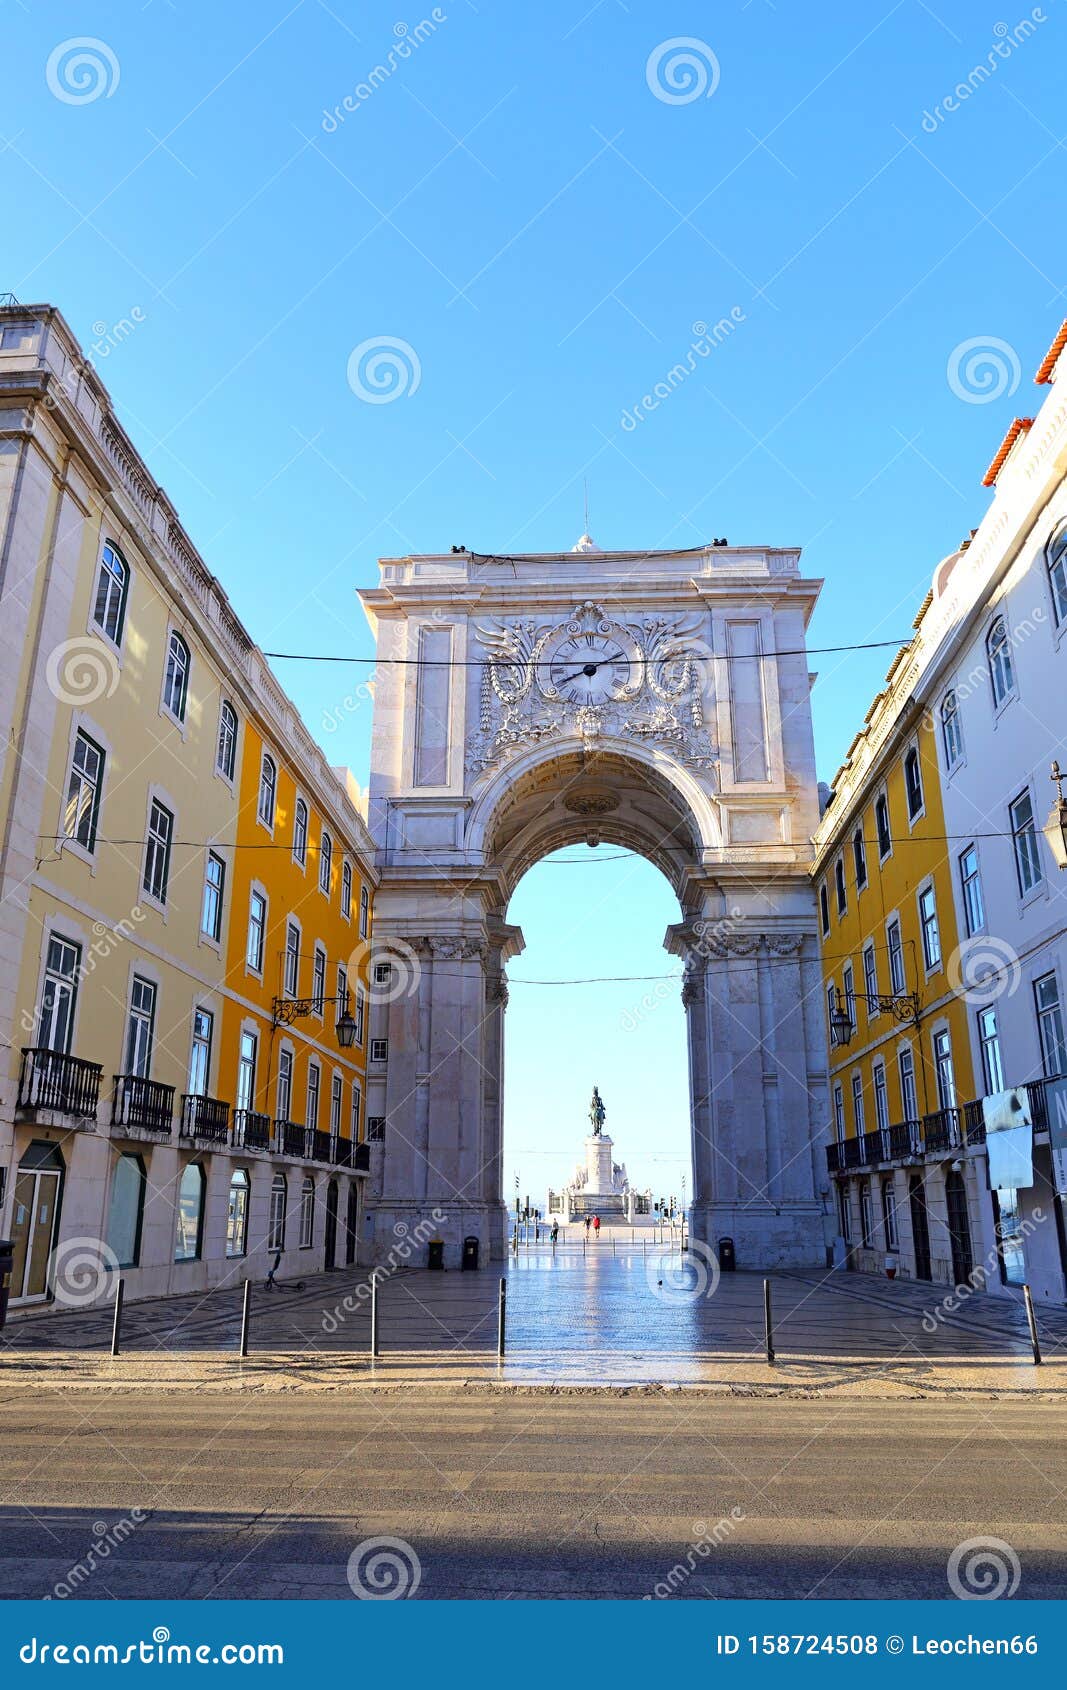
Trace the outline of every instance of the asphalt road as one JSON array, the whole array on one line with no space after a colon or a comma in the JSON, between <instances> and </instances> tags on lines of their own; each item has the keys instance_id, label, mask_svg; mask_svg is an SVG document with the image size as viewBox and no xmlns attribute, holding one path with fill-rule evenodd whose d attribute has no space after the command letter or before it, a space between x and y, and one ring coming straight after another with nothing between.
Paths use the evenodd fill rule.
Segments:
<instances>
[{"instance_id":1,"label":"asphalt road","mask_svg":"<svg viewBox=\"0 0 1067 1690\"><path fill-rule=\"evenodd\" d=\"M984 1397L889 1401L762 1395L728 1398L689 1393L517 1393L477 1389L252 1394L68 1387L0 1393L0 1592L10 1597L350 1598L349 1565L358 1546L383 1537L401 1540L400 1549L372 1545L355 1558L352 1580L407 1588L417 1597L948 1597L951 1552L975 1537L1005 1540L989 1566L960 1557L961 1579L1001 1578L1023 1598L1067 1596L1067 1406Z\"/></svg>"}]
</instances>

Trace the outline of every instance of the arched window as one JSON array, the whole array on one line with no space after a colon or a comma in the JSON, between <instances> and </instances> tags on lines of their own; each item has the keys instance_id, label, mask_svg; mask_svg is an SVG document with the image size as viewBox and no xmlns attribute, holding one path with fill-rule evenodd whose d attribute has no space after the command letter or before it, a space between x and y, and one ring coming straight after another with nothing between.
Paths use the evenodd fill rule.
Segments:
<instances>
[{"instance_id":1,"label":"arched window","mask_svg":"<svg viewBox=\"0 0 1067 1690\"><path fill-rule=\"evenodd\" d=\"M184 722L186 713L190 662L190 650L184 639L175 630L169 636L167 661L164 682L164 705L179 722Z\"/></svg>"},{"instance_id":2,"label":"arched window","mask_svg":"<svg viewBox=\"0 0 1067 1690\"><path fill-rule=\"evenodd\" d=\"M286 1214L287 1200L287 1180L283 1173L276 1173L272 1182L270 1197L268 1240L268 1248L273 1251L280 1251L285 1249Z\"/></svg>"},{"instance_id":3,"label":"arched window","mask_svg":"<svg viewBox=\"0 0 1067 1690\"><path fill-rule=\"evenodd\" d=\"M332 863L332 841L328 832L324 829L321 836L321 842L319 862L319 888L328 898L330 894Z\"/></svg>"},{"instance_id":4,"label":"arched window","mask_svg":"<svg viewBox=\"0 0 1067 1690\"><path fill-rule=\"evenodd\" d=\"M126 1152L119 1157L114 1169L108 1214L107 1243L121 1267L138 1266L146 1179L144 1165L140 1155Z\"/></svg>"},{"instance_id":5,"label":"arched window","mask_svg":"<svg viewBox=\"0 0 1067 1690\"><path fill-rule=\"evenodd\" d=\"M259 820L268 828L273 829L275 813L277 782L277 767L272 757L265 752L262 760L257 812Z\"/></svg>"},{"instance_id":6,"label":"arched window","mask_svg":"<svg viewBox=\"0 0 1067 1690\"><path fill-rule=\"evenodd\" d=\"M963 754L963 744L962 727L956 690L952 689L945 694L940 707L942 739L946 765L950 769L959 762Z\"/></svg>"},{"instance_id":7,"label":"arched window","mask_svg":"<svg viewBox=\"0 0 1067 1690\"><path fill-rule=\"evenodd\" d=\"M341 888L341 909L343 917L347 920L351 918L352 902L352 892L353 884L351 864L346 859L342 865Z\"/></svg>"},{"instance_id":8,"label":"arched window","mask_svg":"<svg viewBox=\"0 0 1067 1690\"><path fill-rule=\"evenodd\" d=\"M306 864L308 833L308 807L303 798L297 798L294 810L294 824L293 857L302 867Z\"/></svg>"},{"instance_id":9,"label":"arched window","mask_svg":"<svg viewBox=\"0 0 1067 1690\"><path fill-rule=\"evenodd\" d=\"M909 819L914 821L923 809L924 803L919 755L916 747L910 747L905 756L904 765L905 788Z\"/></svg>"},{"instance_id":10,"label":"arched window","mask_svg":"<svg viewBox=\"0 0 1067 1690\"><path fill-rule=\"evenodd\" d=\"M300 1248L310 1248L313 1243L314 1213L314 1180L309 1176L303 1179L301 1191L300 1227Z\"/></svg>"},{"instance_id":11,"label":"arched window","mask_svg":"<svg viewBox=\"0 0 1067 1690\"><path fill-rule=\"evenodd\" d=\"M986 642L987 655L994 705L999 708L1015 691L1015 680L1010 643L1004 618L998 616L991 626Z\"/></svg>"},{"instance_id":12,"label":"arched window","mask_svg":"<svg viewBox=\"0 0 1067 1690\"><path fill-rule=\"evenodd\" d=\"M199 1162L190 1162L183 1171L179 1185L175 1249L175 1261L198 1260L201 1254L205 1183L204 1167Z\"/></svg>"},{"instance_id":13,"label":"arched window","mask_svg":"<svg viewBox=\"0 0 1067 1690\"><path fill-rule=\"evenodd\" d=\"M248 1213L250 1184L247 1170L235 1168L231 1177L227 1212L226 1257L241 1257L247 1252Z\"/></svg>"},{"instance_id":14,"label":"arched window","mask_svg":"<svg viewBox=\"0 0 1067 1690\"><path fill-rule=\"evenodd\" d=\"M232 781L235 773L237 735L238 724L236 712L228 701L224 701L220 712L219 731L217 753L217 769L227 780Z\"/></svg>"},{"instance_id":15,"label":"arched window","mask_svg":"<svg viewBox=\"0 0 1067 1690\"><path fill-rule=\"evenodd\" d=\"M116 547L109 540L104 546L99 567L93 617L96 624L116 645L121 643L126 610L129 581L129 568Z\"/></svg>"},{"instance_id":16,"label":"arched window","mask_svg":"<svg viewBox=\"0 0 1067 1690\"><path fill-rule=\"evenodd\" d=\"M1063 624L1067 619L1067 524L1064 524L1053 538L1047 550L1046 559L1055 618L1057 625Z\"/></svg>"}]
</instances>

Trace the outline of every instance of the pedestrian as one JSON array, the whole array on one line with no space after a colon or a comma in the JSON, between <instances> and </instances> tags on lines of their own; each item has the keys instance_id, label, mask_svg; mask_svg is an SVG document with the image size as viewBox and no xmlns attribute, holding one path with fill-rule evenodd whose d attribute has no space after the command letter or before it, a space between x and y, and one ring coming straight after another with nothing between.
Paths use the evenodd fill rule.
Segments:
<instances>
[{"instance_id":1,"label":"pedestrian","mask_svg":"<svg viewBox=\"0 0 1067 1690\"><path fill-rule=\"evenodd\" d=\"M594 1232L595 1236L599 1238L601 1223L599 1215L595 1215L593 1220Z\"/></svg>"},{"instance_id":2,"label":"pedestrian","mask_svg":"<svg viewBox=\"0 0 1067 1690\"><path fill-rule=\"evenodd\" d=\"M591 1222L591 1216L586 1215L584 1222L586 1237L589 1234Z\"/></svg>"},{"instance_id":3,"label":"pedestrian","mask_svg":"<svg viewBox=\"0 0 1067 1690\"><path fill-rule=\"evenodd\" d=\"M554 1247L557 1244L559 1232L559 1225L558 1220L554 1220L552 1225L551 1234L551 1242Z\"/></svg>"}]
</instances>

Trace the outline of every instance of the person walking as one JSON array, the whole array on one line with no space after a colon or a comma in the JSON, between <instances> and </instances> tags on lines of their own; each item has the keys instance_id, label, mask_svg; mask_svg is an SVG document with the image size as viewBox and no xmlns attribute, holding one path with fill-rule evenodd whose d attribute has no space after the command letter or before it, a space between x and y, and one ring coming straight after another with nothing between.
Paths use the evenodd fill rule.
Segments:
<instances>
[{"instance_id":1,"label":"person walking","mask_svg":"<svg viewBox=\"0 0 1067 1690\"><path fill-rule=\"evenodd\" d=\"M599 1238L601 1223L599 1215L595 1215L593 1221L594 1233L597 1239Z\"/></svg>"},{"instance_id":2,"label":"person walking","mask_svg":"<svg viewBox=\"0 0 1067 1690\"><path fill-rule=\"evenodd\" d=\"M591 1224L591 1216L586 1215L584 1222L586 1237L589 1233Z\"/></svg>"},{"instance_id":3,"label":"person walking","mask_svg":"<svg viewBox=\"0 0 1067 1690\"><path fill-rule=\"evenodd\" d=\"M551 1242L554 1247L558 1243L559 1225L558 1220L553 1220L551 1232Z\"/></svg>"}]
</instances>

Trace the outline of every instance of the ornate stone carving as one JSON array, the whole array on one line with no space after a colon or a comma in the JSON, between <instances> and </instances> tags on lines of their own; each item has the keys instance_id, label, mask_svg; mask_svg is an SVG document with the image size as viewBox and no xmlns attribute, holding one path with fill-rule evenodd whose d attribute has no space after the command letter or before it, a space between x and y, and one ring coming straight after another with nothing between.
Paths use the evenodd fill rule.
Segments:
<instances>
[{"instance_id":1,"label":"ornate stone carving","mask_svg":"<svg viewBox=\"0 0 1067 1690\"><path fill-rule=\"evenodd\" d=\"M477 958L485 958L489 948L484 940L458 935L446 935L436 934L428 936L426 942L434 958L444 960L471 960Z\"/></svg>"},{"instance_id":2,"label":"ornate stone carving","mask_svg":"<svg viewBox=\"0 0 1067 1690\"><path fill-rule=\"evenodd\" d=\"M779 956L786 956L799 953L804 943L805 935L801 933L774 933L765 936L766 945L768 950Z\"/></svg>"},{"instance_id":3,"label":"ornate stone carving","mask_svg":"<svg viewBox=\"0 0 1067 1690\"><path fill-rule=\"evenodd\" d=\"M507 1008L509 1001L509 993L507 979L505 974L502 970L499 974L490 976L487 982L486 991L487 1004L497 1005L503 1010Z\"/></svg>"},{"instance_id":4,"label":"ornate stone carving","mask_svg":"<svg viewBox=\"0 0 1067 1690\"><path fill-rule=\"evenodd\" d=\"M512 750L577 731L584 739L605 735L638 738L668 747L679 760L696 769L714 769L718 755L707 728L712 682L707 646L698 636L704 620L699 613L668 617L649 615L629 621L616 620L591 599L577 605L571 619L546 624L525 616L506 621L496 618L474 629L486 655L480 686L478 727L467 748L467 772L473 778L494 766ZM581 657L591 658L588 676ZM583 674L589 682L583 698Z\"/></svg>"}]
</instances>

